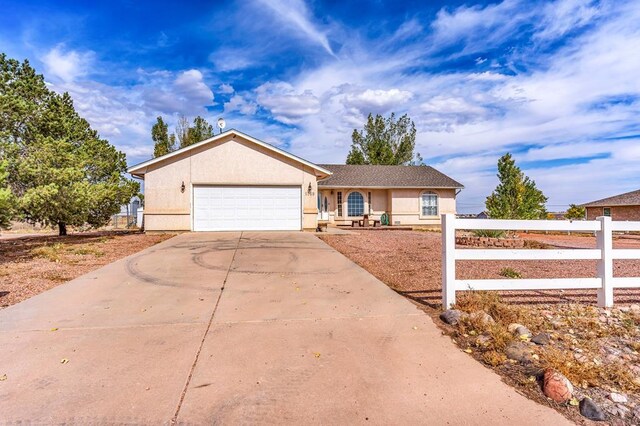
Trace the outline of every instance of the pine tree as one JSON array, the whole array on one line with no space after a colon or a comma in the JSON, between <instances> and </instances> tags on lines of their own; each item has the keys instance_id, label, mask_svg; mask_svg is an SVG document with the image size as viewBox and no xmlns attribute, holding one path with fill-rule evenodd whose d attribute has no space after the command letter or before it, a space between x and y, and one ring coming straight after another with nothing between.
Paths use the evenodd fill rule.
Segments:
<instances>
[{"instance_id":1,"label":"pine tree","mask_svg":"<svg viewBox=\"0 0 640 426\"><path fill-rule=\"evenodd\" d=\"M542 219L546 217L546 210L545 205L547 198L536 186L535 182L525 175L517 165L509 152L499 159L498 164L498 176L500 183L493 192L486 200L486 206L489 217L496 219Z\"/></svg>"},{"instance_id":2,"label":"pine tree","mask_svg":"<svg viewBox=\"0 0 640 426\"><path fill-rule=\"evenodd\" d=\"M58 226L60 235L66 235L68 225L79 225L101 226L139 191L139 184L125 178L126 166L126 156L103 139L75 111L71 97L67 93L60 95L49 90L44 83L44 78L36 73L27 61L20 63L0 54L0 161L5 172L0 173L0 178L6 175L16 213L22 219L47 226ZM6 197L0 194L0 205ZM0 182L0 188L4 188L4 183Z\"/></svg>"},{"instance_id":3,"label":"pine tree","mask_svg":"<svg viewBox=\"0 0 640 426\"><path fill-rule=\"evenodd\" d=\"M370 113L363 130L354 129L352 136L352 145L346 160L346 164L370 164L393 165L404 165L415 164L414 155L416 131L415 124L406 114L396 120L394 112L386 119L380 115L373 117ZM418 153L415 157L419 164L423 161Z\"/></svg>"},{"instance_id":4,"label":"pine tree","mask_svg":"<svg viewBox=\"0 0 640 426\"><path fill-rule=\"evenodd\" d=\"M13 196L7 182L8 173L6 170L7 161L4 161L0 163L0 229L5 229L9 228L14 214L14 203Z\"/></svg>"}]
</instances>

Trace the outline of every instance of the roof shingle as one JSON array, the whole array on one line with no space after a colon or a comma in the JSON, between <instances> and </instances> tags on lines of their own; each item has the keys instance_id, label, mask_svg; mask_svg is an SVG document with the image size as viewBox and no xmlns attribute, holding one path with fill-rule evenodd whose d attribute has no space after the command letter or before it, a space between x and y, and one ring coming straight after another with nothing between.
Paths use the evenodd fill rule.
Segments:
<instances>
[{"instance_id":1,"label":"roof shingle","mask_svg":"<svg viewBox=\"0 0 640 426\"><path fill-rule=\"evenodd\" d=\"M640 205L640 190L633 191L598 200L582 204L583 207L598 207L621 206L636 205Z\"/></svg>"},{"instance_id":2,"label":"roof shingle","mask_svg":"<svg viewBox=\"0 0 640 426\"><path fill-rule=\"evenodd\" d=\"M320 166L332 172L332 176L318 182L319 187L379 187L398 188L402 187L421 188L463 188L463 185L430 166L360 165L324 164Z\"/></svg>"}]
</instances>

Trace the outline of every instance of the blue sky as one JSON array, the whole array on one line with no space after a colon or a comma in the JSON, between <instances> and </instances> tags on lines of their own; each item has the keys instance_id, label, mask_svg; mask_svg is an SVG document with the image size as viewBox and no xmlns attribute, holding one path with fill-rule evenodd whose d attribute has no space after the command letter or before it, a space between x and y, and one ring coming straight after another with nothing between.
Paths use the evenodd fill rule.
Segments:
<instances>
[{"instance_id":1,"label":"blue sky","mask_svg":"<svg viewBox=\"0 0 640 426\"><path fill-rule=\"evenodd\" d=\"M78 109L102 135L127 154L130 165L151 157L150 127L160 114L173 125L179 115L201 115L213 122L222 115L231 126L315 162L345 162L353 128L361 128L368 113L408 113L418 126L417 149L428 163L466 184L457 204L460 212L482 211L484 199L496 185L496 161L504 153L509 151L549 197L549 210L559 210L574 202L583 202L640 188L640 1L588 1L584 0L475 2L427 2L260 0L215 2L96 2L0 1L0 50L17 59L29 59L54 90L70 92Z\"/></svg>"}]
</instances>

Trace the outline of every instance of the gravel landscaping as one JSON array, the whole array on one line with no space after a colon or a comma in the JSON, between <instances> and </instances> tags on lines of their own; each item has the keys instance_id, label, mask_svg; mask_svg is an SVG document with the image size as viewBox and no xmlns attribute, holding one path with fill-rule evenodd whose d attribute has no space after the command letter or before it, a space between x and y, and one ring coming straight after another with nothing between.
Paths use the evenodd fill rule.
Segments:
<instances>
[{"instance_id":1,"label":"gravel landscaping","mask_svg":"<svg viewBox=\"0 0 640 426\"><path fill-rule=\"evenodd\" d=\"M0 238L0 309L12 305L114 261L144 249L172 237L172 234L149 235L138 232L115 231L111 232L102 232L80 233L61 237L52 235Z\"/></svg>"},{"instance_id":2,"label":"gravel landscaping","mask_svg":"<svg viewBox=\"0 0 640 426\"><path fill-rule=\"evenodd\" d=\"M577 423L588 424L599 419L605 419L612 424L640 424L640 356L640 290L615 290L615 309L596 308L596 291L458 292L457 310L447 311L441 318L441 235L437 232L375 232L359 231L350 235L322 235L323 240L370 272L399 293L413 301L432 317L463 351L502 375L506 381L536 401L555 408ZM587 277L595 275L596 261L562 261L457 261L457 277L462 279L505 278ZM528 247L595 248L595 237L582 235L521 234L520 238L535 242ZM640 261L615 261L614 276L640 276ZM640 240L635 236L625 235L614 238L614 248L640 248Z\"/></svg>"}]
</instances>

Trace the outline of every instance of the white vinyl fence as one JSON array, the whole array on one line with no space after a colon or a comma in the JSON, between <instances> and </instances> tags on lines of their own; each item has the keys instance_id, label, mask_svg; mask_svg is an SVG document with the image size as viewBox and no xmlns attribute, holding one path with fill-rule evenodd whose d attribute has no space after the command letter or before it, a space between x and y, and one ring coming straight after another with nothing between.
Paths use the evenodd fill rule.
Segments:
<instances>
[{"instance_id":1,"label":"white vinyl fence","mask_svg":"<svg viewBox=\"0 0 640 426\"><path fill-rule=\"evenodd\" d=\"M640 231L640 222L628 222L612 221L610 217L599 217L594 221L519 220L463 219L457 219L453 214L443 214L442 219L442 267L443 307L448 308L456 301L456 291L477 290L545 290L568 289L596 289L598 294L598 305L604 307L613 307L613 288L640 288L640 277L613 277L613 259L640 259L640 249L612 249L613 232L630 231ZM500 279L460 280L456 279L456 260L597 260L597 277L588 278L520 279ZM557 231L596 232L597 249L457 249L455 239L456 230Z\"/></svg>"}]
</instances>

